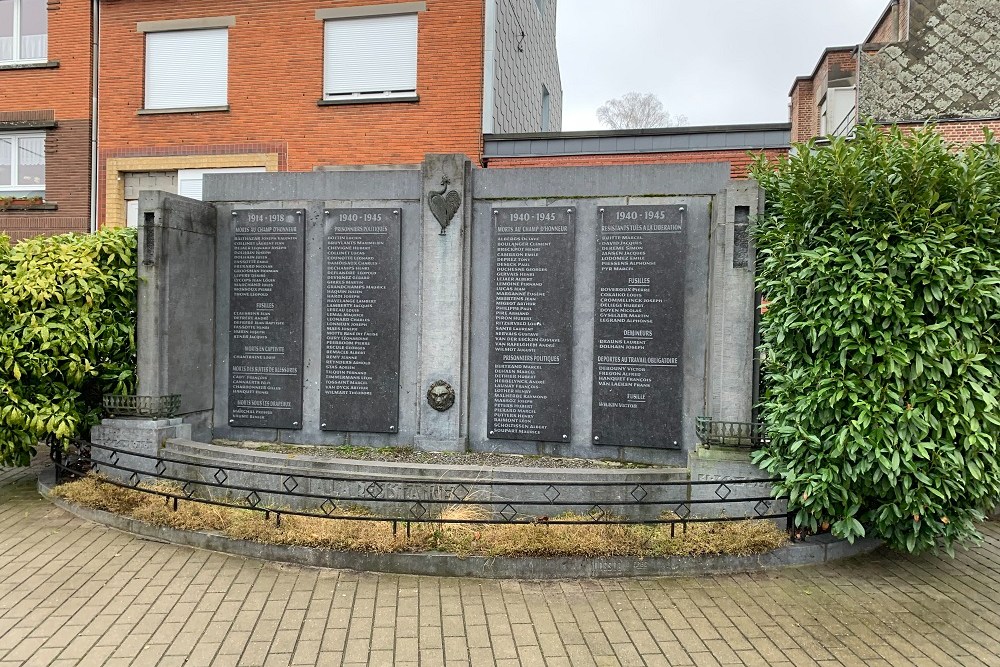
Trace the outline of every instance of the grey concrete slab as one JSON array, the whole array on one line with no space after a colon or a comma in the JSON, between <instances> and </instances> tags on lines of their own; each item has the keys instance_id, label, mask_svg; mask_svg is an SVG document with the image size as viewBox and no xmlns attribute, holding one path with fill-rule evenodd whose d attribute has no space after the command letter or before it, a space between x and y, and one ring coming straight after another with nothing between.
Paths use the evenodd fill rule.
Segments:
<instances>
[{"instance_id":1,"label":"grey concrete slab","mask_svg":"<svg viewBox=\"0 0 1000 667\"><path fill-rule=\"evenodd\" d=\"M137 314L137 354L138 394L145 396L163 396L179 394L181 399L180 413L196 424L198 437L210 437L210 431L205 428L213 408L215 267L215 206L162 192L141 192L140 209Z\"/></svg>"}]
</instances>

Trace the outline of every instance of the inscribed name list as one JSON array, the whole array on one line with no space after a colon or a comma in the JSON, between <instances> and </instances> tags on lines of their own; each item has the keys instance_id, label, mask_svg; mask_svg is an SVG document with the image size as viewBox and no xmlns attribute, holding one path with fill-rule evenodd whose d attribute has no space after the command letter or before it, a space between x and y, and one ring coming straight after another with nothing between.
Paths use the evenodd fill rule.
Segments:
<instances>
[{"instance_id":1,"label":"inscribed name list","mask_svg":"<svg viewBox=\"0 0 1000 667\"><path fill-rule=\"evenodd\" d=\"M571 418L573 304L574 296L575 208L559 207L495 209L492 216L491 243L492 252L490 353L489 358L488 437L496 439L560 442L569 442Z\"/></svg>"},{"instance_id":2,"label":"inscribed name list","mask_svg":"<svg viewBox=\"0 0 1000 667\"><path fill-rule=\"evenodd\" d=\"M323 294L323 334L320 413L322 430L382 433L397 433L399 384L401 210L389 208L330 209L325 219Z\"/></svg>"},{"instance_id":3,"label":"inscribed name list","mask_svg":"<svg viewBox=\"0 0 1000 667\"><path fill-rule=\"evenodd\" d=\"M302 396L304 273L304 210L235 210L233 217L229 335L229 425L235 427L300 429L302 421Z\"/></svg>"},{"instance_id":4,"label":"inscribed name list","mask_svg":"<svg viewBox=\"0 0 1000 667\"><path fill-rule=\"evenodd\" d=\"M595 345L593 374L593 443L601 445L664 448L681 448L683 393L683 351L686 232L685 206L644 206L604 207L600 209L596 286Z\"/></svg>"}]
</instances>

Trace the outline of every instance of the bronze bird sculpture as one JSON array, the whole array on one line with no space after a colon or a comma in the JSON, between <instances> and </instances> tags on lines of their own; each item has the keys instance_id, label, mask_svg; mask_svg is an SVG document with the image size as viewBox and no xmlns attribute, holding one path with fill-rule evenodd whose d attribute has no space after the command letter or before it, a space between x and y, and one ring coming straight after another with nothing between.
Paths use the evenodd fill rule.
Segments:
<instances>
[{"instance_id":1,"label":"bronze bird sculpture","mask_svg":"<svg viewBox=\"0 0 1000 667\"><path fill-rule=\"evenodd\" d=\"M456 190L447 191L450 184L450 179L444 177L441 183L442 187L440 191L436 190L432 190L429 194L429 206L434 216L439 223L442 230L440 235L445 235L448 226L461 205L461 197Z\"/></svg>"}]
</instances>

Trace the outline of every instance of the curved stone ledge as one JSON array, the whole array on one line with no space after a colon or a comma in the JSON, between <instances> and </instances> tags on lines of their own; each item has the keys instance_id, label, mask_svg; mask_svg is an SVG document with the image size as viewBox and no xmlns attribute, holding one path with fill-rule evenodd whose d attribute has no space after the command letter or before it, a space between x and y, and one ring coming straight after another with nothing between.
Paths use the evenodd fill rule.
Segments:
<instances>
[{"instance_id":1,"label":"curved stone ledge","mask_svg":"<svg viewBox=\"0 0 1000 667\"><path fill-rule=\"evenodd\" d=\"M392 478L434 479L443 481L462 480L512 480L549 481L555 472L563 481L602 482L686 481L688 474L687 468L666 466L631 468L579 468L489 467L474 465L462 465L374 461L298 454L277 453L210 444L173 437L165 443L162 451L165 455L188 461L219 465L225 462L285 474L292 470L325 474L348 474L362 476L368 479L381 477Z\"/></svg>"},{"instance_id":2,"label":"curved stone ledge","mask_svg":"<svg viewBox=\"0 0 1000 667\"><path fill-rule=\"evenodd\" d=\"M641 559L621 557L597 558L580 557L526 558L459 556L442 553L392 553L388 554L336 551L294 546L267 544L233 539L217 533L195 532L160 527L107 512L78 506L52 495L55 474L51 471L39 477L38 488L40 494L58 507L80 518L156 541L227 553L238 556L317 567L397 574L535 580L549 579L678 576L759 571L794 566L817 565L869 553L881 546L881 541L868 539L851 544L825 535L783 547L772 552L755 556L674 557Z\"/></svg>"}]
</instances>

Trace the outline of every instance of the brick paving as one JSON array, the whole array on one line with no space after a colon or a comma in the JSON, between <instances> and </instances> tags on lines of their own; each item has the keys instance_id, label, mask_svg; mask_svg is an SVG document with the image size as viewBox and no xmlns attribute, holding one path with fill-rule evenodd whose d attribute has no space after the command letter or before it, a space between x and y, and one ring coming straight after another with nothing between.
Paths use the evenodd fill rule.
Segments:
<instances>
[{"instance_id":1,"label":"brick paving","mask_svg":"<svg viewBox=\"0 0 1000 667\"><path fill-rule=\"evenodd\" d=\"M368 574L280 565L148 541L75 518L36 496L34 471L0 471L0 667L10 665L547 665L730 665L771 666L838 665L861 666L1000 665L1000 524L986 524L984 546L957 555L905 558L887 553L831 566L766 573L672 579L540 582L496 581Z\"/></svg>"}]
</instances>

